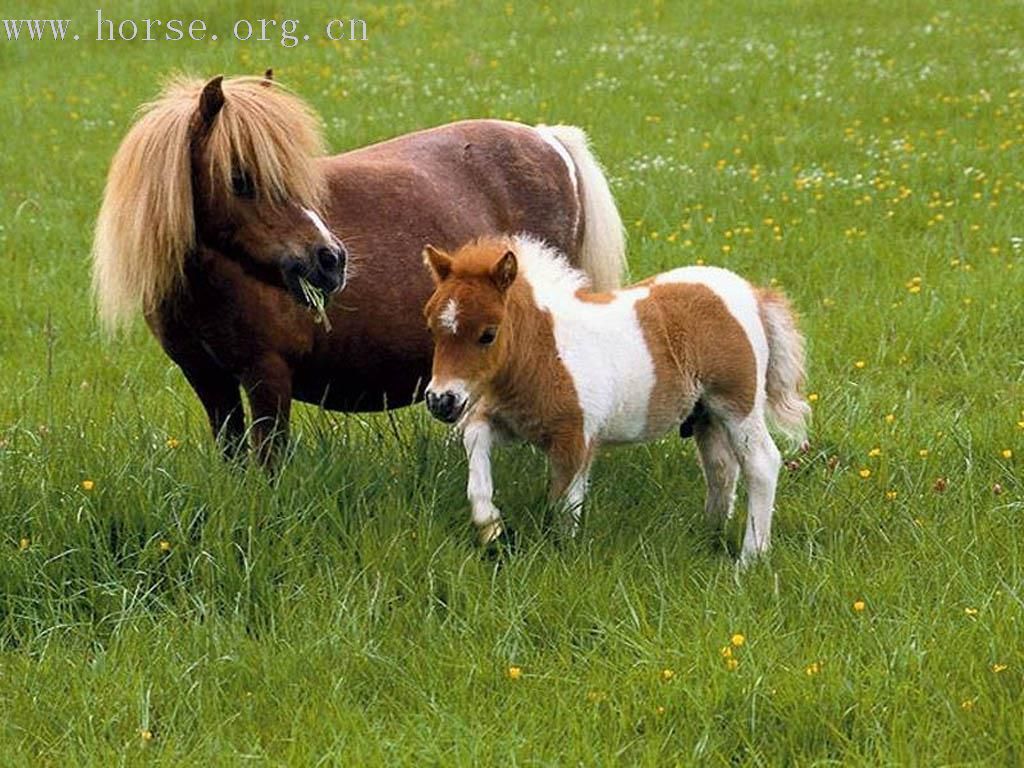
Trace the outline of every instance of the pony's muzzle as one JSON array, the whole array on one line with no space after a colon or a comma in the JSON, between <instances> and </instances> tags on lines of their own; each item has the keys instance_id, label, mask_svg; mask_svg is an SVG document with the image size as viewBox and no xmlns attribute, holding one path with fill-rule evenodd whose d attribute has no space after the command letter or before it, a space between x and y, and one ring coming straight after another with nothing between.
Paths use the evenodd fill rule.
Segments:
<instances>
[{"instance_id":1,"label":"pony's muzzle","mask_svg":"<svg viewBox=\"0 0 1024 768\"><path fill-rule=\"evenodd\" d=\"M317 247L312 255L313 274L312 281L326 293L331 293L344 287L346 275L347 254L343 246L339 245L323 246Z\"/></svg>"},{"instance_id":2,"label":"pony's muzzle","mask_svg":"<svg viewBox=\"0 0 1024 768\"><path fill-rule=\"evenodd\" d=\"M463 413L467 400L466 396L450 391L446 391L438 393L428 389L425 395L426 404L429 411L434 417L446 423L454 423Z\"/></svg>"}]
</instances>

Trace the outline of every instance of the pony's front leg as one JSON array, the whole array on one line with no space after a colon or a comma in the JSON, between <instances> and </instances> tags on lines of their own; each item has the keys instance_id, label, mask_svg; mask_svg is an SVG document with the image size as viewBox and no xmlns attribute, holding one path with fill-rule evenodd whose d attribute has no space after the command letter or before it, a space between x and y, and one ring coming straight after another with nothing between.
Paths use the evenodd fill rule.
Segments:
<instances>
[{"instance_id":1,"label":"pony's front leg","mask_svg":"<svg viewBox=\"0 0 1024 768\"><path fill-rule=\"evenodd\" d=\"M569 538L575 537L578 531L593 457L594 445L586 446L581 435L553 442L548 454L551 474L549 501L552 505L560 506L560 525L563 535Z\"/></svg>"},{"instance_id":2,"label":"pony's front leg","mask_svg":"<svg viewBox=\"0 0 1024 768\"><path fill-rule=\"evenodd\" d=\"M262 358L255 367L242 377L242 383L248 395L252 413L252 436L253 446L262 465L269 471L273 471L287 442L292 394L292 372L285 360L275 355Z\"/></svg>"},{"instance_id":3,"label":"pony's front leg","mask_svg":"<svg viewBox=\"0 0 1024 768\"><path fill-rule=\"evenodd\" d=\"M506 531L500 511L493 503L493 484L490 459L490 452L495 443L496 433L494 428L485 417L470 418L463 430L463 442L467 455L469 468L467 488L467 495L471 505L472 521L477 528L479 544L486 546L497 540Z\"/></svg>"},{"instance_id":4,"label":"pony's front leg","mask_svg":"<svg viewBox=\"0 0 1024 768\"><path fill-rule=\"evenodd\" d=\"M161 311L148 314L145 319L167 354L180 368L199 399L207 415L213 436L218 443L225 459L233 462L243 457L245 433L245 417L238 380L224 368L205 350L192 329L180 320L182 311L174 307L163 307Z\"/></svg>"}]
</instances>

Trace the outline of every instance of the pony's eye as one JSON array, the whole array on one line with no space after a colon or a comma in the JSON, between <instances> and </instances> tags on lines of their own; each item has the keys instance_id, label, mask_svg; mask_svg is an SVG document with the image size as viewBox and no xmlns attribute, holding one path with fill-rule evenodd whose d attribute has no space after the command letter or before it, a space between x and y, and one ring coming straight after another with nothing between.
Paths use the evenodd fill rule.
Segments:
<instances>
[{"instance_id":1,"label":"pony's eye","mask_svg":"<svg viewBox=\"0 0 1024 768\"><path fill-rule=\"evenodd\" d=\"M234 194L239 197L246 198L251 198L255 197L255 188L251 176L244 171L236 170L232 172L232 189Z\"/></svg>"},{"instance_id":2,"label":"pony's eye","mask_svg":"<svg viewBox=\"0 0 1024 768\"><path fill-rule=\"evenodd\" d=\"M478 343L483 346L489 346L494 342L497 334L497 329L492 327L485 329L481 334L478 340Z\"/></svg>"}]
</instances>

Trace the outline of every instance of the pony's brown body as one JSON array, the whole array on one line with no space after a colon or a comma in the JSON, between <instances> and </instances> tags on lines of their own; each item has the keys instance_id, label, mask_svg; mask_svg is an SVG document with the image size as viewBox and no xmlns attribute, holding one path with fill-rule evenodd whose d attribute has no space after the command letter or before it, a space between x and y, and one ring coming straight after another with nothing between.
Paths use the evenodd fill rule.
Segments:
<instances>
[{"instance_id":1,"label":"pony's brown body","mask_svg":"<svg viewBox=\"0 0 1024 768\"><path fill-rule=\"evenodd\" d=\"M232 109L232 81L224 82L224 94L208 93L219 81L211 81L199 95L190 135L195 234L180 261L180 277L151 300L133 285L119 260L133 257L102 246L107 208L119 163L116 158L97 235L96 280L101 303L116 292L113 318L126 310L115 302L140 302L148 323L167 353L181 368L206 409L212 426L232 454L240 448L246 428L240 390L248 393L254 422L254 439L270 456L286 435L291 400L296 399L342 411L368 411L411 404L421 393L429 376L432 346L420 313L433 285L422 269L421 250L426 241L450 248L477 236L504 231L526 231L556 246L587 269L588 204L611 201L607 188L592 190L594 161L569 147L561 149L533 127L495 120L469 120L423 131L314 162L320 191L315 206L323 241L300 215L275 229L267 225L249 237L260 245L246 246L246 210L230 194L222 200L206 178L206 132L215 135L219 111ZM315 256L333 242L342 246L340 278L325 273L326 291L345 285L328 300L329 332L295 296L277 251L253 255L263 242L279 239L288 246L299 268L312 275ZM245 95L257 100L278 90L273 85ZM617 263L603 268L622 268L621 238ZM235 164L243 169L256 161L244 158ZM266 209L257 211L265 225Z\"/></svg>"},{"instance_id":2,"label":"pony's brown body","mask_svg":"<svg viewBox=\"0 0 1024 768\"><path fill-rule=\"evenodd\" d=\"M482 120L461 122L413 134L323 160L327 191L321 214L330 229L341 234L352 259L346 288L329 303L329 333L272 278L222 254L200 249L186 261L186 282L148 319L167 351L191 379L198 374L223 391L250 382L274 389L279 402L294 399L344 411L368 411L411 404L429 376L432 347L420 311L433 286L422 266L422 245L432 241L449 248L483 233L528 230L578 257L582 233L573 231L573 187L555 151L523 125ZM180 350L191 347L192 353L183 358Z\"/></svg>"}]
</instances>

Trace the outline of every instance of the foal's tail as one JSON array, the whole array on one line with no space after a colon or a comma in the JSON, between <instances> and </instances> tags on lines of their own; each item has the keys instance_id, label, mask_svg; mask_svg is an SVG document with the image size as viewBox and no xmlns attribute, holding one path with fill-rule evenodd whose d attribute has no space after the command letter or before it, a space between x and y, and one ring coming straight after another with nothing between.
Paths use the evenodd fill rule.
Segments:
<instances>
[{"instance_id":1,"label":"foal's tail","mask_svg":"<svg viewBox=\"0 0 1024 768\"><path fill-rule=\"evenodd\" d=\"M588 135L575 125L538 126L541 133L558 141L567 151L576 167L581 184L580 194L583 204L583 241L580 266L590 279L591 287L596 291L606 291L619 287L627 267L625 247L625 233L616 204L601 166L589 147Z\"/></svg>"},{"instance_id":2,"label":"foal's tail","mask_svg":"<svg viewBox=\"0 0 1024 768\"><path fill-rule=\"evenodd\" d=\"M810 407L801 394L805 376L805 341L797 327L796 317L786 297L781 293L765 289L758 289L757 294L760 315L767 337L769 353L766 375L767 409L770 419L778 429L797 443L802 443L806 438L806 422L810 414Z\"/></svg>"}]
</instances>

